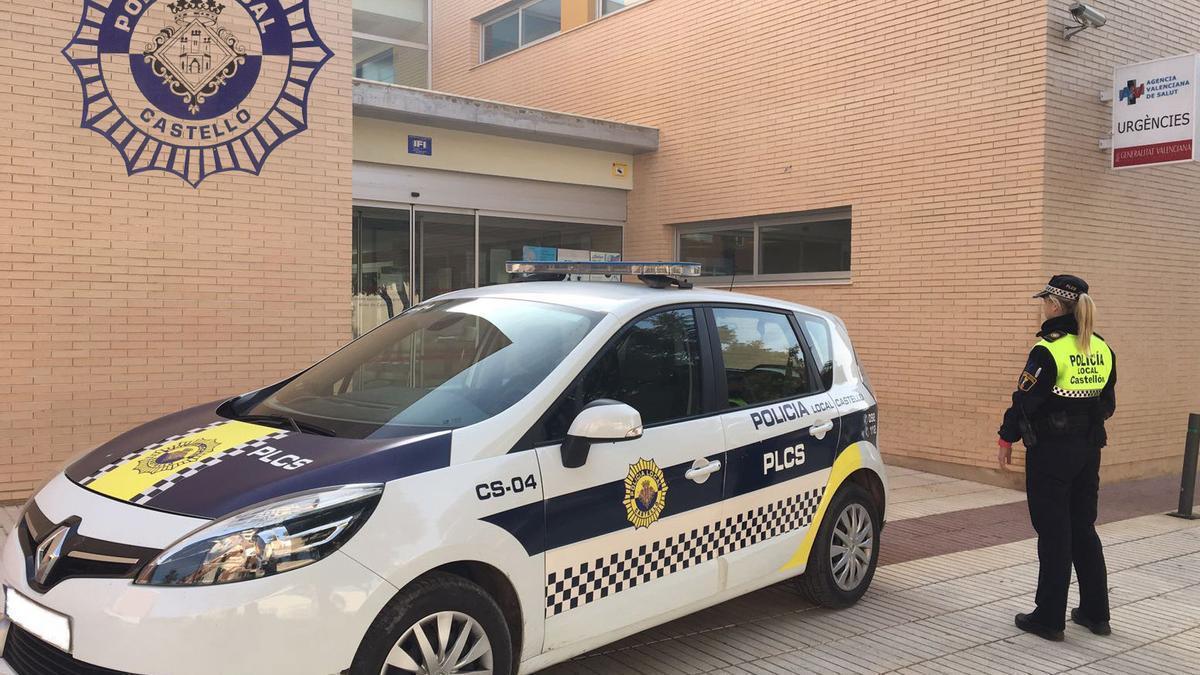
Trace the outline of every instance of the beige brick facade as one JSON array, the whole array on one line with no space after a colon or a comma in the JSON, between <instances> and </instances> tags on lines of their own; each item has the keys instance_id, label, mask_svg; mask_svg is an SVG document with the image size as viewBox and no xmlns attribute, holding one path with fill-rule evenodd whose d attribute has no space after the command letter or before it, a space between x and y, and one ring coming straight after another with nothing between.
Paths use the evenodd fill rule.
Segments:
<instances>
[{"instance_id":1,"label":"beige brick facade","mask_svg":"<svg viewBox=\"0 0 1200 675\"><path fill-rule=\"evenodd\" d=\"M900 461L926 463L992 480L1007 480L995 471L995 430L1038 323L1038 306L1027 297L1053 272L1073 271L1091 280L1101 311L1100 330L1116 348L1120 362L1119 413L1105 459L1105 479L1178 471L1186 411L1200 409L1196 258L1200 243L1200 166L1190 165L1114 173L1096 143L1108 133L1110 108L1098 98L1115 65L1192 51L1200 41L1200 3L1163 1L1103 8L1110 26L1063 41L1068 2L892 2L838 3L786 0L722 3L652 0L480 66L476 15L499 4L496 0L434 1L433 87L452 92L660 127L661 151L637 158L638 183L631 194L626 257L672 256L675 223L850 205L853 209L852 283L748 289L830 309L846 317L880 394L885 450Z\"/></svg>"},{"instance_id":2,"label":"beige brick facade","mask_svg":"<svg viewBox=\"0 0 1200 675\"><path fill-rule=\"evenodd\" d=\"M433 0L433 87L448 92L658 127L661 150L637 157L625 237L626 258L674 256L675 223L849 206L853 209L853 266L851 283L743 288L833 310L847 319L881 398L885 450L895 459L992 480L1014 480L994 472L994 432L1038 321L1029 294L1053 272L1074 271L1091 281L1101 310L1100 330L1119 352L1119 409L1105 461L1107 480L1177 471L1187 411L1200 411L1200 286L1195 261L1200 245L1200 165L1112 172L1096 141L1108 134L1110 105L1099 100L1114 65L1193 51L1200 45L1200 1L1170 0L1102 7L1110 26L1063 41L1068 0L837 3L785 0L721 3L651 0L480 66L475 16L500 4L499 0ZM0 11L0 502L20 499L62 461L147 419L273 381L327 353L350 337L351 207L351 3L310 0L317 31L337 55L318 75L309 102L309 129L273 152L261 176L222 173L193 188L166 172L127 175L116 150L96 133L80 129L81 86L60 50L75 32L80 0L8 0Z\"/></svg>"},{"instance_id":3,"label":"beige brick facade","mask_svg":"<svg viewBox=\"0 0 1200 675\"><path fill-rule=\"evenodd\" d=\"M61 51L75 32L83 3L77 0L9 0L0 5L0 501L20 499L63 461L141 422L194 404L263 385L329 352L349 337L351 106L349 3L312 0L313 20L322 39L337 54L318 75L309 100L309 129L274 150L260 176L229 172L207 178L196 190L175 176L156 171L129 177L115 148L98 134L80 128L81 86Z\"/></svg>"}]
</instances>

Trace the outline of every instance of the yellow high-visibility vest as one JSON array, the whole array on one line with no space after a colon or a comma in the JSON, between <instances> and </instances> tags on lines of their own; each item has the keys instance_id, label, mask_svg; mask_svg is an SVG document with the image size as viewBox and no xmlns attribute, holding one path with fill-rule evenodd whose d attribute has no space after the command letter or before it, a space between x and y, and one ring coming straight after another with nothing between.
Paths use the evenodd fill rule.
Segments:
<instances>
[{"instance_id":1,"label":"yellow high-visibility vest","mask_svg":"<svg viewBox=\"0 0 1200 675\"><path fill-rule=\"evenodd\" d=\"M1057 378L1052 390L1053 395L1069 398L1090 398L1099 397L1112 375L1113 359L1112 351L1102 339L1094 335L1091 340L1091 353L1085 353L1079 348L1075 335L1064 334L1057 338L1044 339L1037 344L1049 350L1056 363Z\"/></svg>"}]
</instances>

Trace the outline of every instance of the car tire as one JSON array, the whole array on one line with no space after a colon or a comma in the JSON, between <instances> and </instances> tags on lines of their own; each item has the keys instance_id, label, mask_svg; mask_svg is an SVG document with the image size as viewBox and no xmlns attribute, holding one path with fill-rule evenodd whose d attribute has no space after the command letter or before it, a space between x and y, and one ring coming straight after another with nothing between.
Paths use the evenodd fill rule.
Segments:
<instances>
[{"instance_id":1,"label":"car tire","mask_svg":"<svg viewBox=\"0 0 1200 675\"><path fill-rule=\"evenodd\" d=\"M867 492L857 484L847 482L834 496L818 530L805 572L797 581L801 593L813 603L823 607L838 609L852 606L863 596L872 581L878 558L880 527L879 509Z\"/></svg>"},{"instance_id":2,"label":"car tire","mask_svg":"<svg viewBox=\"0 0 1200 675\"><path fill-rule=\"evenodd\" d=\"M480 655L457 664L466 672L489 669L495 675L512 675L515 671L510 629L499 606L482 587L459 576L434 571L413 582L388 603L372 624L359 648L349 671L350 675L373 675L424 672L418 668L430 660L423 654L421 637L415 632L421 630L430 655L441 661L448 661L457 647L460 657L470 657L475 650L486 649ZM433 672L458 673L453 664L446 663L447 669ZM395 667L385 671L387 664Z\"/></svg>"}]
</instances>

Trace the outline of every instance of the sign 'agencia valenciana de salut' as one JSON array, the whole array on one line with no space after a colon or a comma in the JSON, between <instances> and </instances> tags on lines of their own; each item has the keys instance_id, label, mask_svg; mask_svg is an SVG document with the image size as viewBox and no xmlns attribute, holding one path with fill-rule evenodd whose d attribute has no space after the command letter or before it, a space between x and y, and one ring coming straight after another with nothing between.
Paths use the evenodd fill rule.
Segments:
<instances>
[{"instance_id":1,"label":"sign 'agencia valenciana de salut'","mask_svg":"<svg viewBox=\"0 0 1200 675\"><path fill-rule=\"evenodd\" d=\"M1200 103L1200 88L1196 85L1200 74L1200 55L1192 54L1115 67L1113 83L1113 121L1112 164L1115 169L1190 161L1196 160L1197 134L1196 114Z\"/></svg>"},{"instance_id":2,"label":"sign 'agencia valenciana de salut'","mask_svg":"<svg viewBox=\"0 0 1200 675\"><path fill-rule=\"evenodd\" d=\"M106 137L120 153L129 174L158 170L176 174L195 188L207 176L228 170L259 174L271 151L307 128L308 92L319 70L334 55L318 37L306 0L111 0L106 4L84 0L78 31L62 51L79 77L83 99L81 125Z\"/></svg>"}]
</instances>

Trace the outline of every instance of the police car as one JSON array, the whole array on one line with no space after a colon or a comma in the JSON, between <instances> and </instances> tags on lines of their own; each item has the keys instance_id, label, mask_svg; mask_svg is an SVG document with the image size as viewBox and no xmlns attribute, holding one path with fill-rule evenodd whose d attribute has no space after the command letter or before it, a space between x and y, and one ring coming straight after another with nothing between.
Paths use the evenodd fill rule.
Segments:
<instances>
[{"instance_id":1,"label":"police car","mask_svg":"<svg viewBox=\"0 0 1200 675\"><path fill-rule=\"evenodd\" d=\"M795 576L810 599L829 608L849 606L863 596L875 571L888 482L877 444L876 402L841 320L824 312L772 299L690 287L696 264L628 263L509 263L529 281L454 292L423 302L300 373L260 390L175 413L125 433L77 460L35 493L4 545L0 565L4 604L3 663L20 675L51 673L227 674L240 673L530 673L646 628ZM647 284L535 280L620 273L639 275Z\"/></svg>"}]
</instances>

